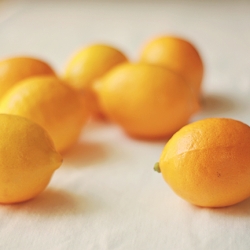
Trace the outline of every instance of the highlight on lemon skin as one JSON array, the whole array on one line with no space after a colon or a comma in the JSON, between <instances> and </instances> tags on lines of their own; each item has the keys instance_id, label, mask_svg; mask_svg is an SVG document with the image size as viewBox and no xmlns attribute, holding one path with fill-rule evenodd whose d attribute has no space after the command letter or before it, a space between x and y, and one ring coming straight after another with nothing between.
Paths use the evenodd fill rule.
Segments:
<instances>
[{"instance_id":1,"label":"highlight on lemon skin","mask_svg":"<svg viewBox=\"0 0 250 250\"><path fill-rule=\"evenodd\" d=\"M29 77L41 75L55 75L55 73L52 67L46 62L40 59L32 57L24 56L15 57L11 57L0 60L0 98L12 87L18 82L25 79Z\"/></svg>"},{"instance_id":2,"label":"highlight on lemon skin","mask_svg":"<svg viewBox=\"0 0 250 250\"><path fill-rule=\"evenodd\" d=\"M182 77L169 70L164 67L145 63L125 63L112 69L100 79L95 85L95 89L102 111L108 118L116 123L129 135L136 138L147 139L157 139L171 136L175 132L183 126L188 123L190 118L199 108L198 102L193 93Z\"/></svg>"},{"instance_id":3,"label":"highlight on lemon skin","mask_svg":"<svg viewBox=\"0 0 250 250\"><path fill-rule=\"evenodd\" d=\"M200 53L197 48L192 42L180 37L168 35L164 35L162 36L156 37L144 44L139 57L139 61L144 62L151 63L169 68L179 74L186 79L187 83L192 87L199 101L202 93L202 82L204 75L204 65L203 60Z\"/></svg>"},{"instance_id":4,"label":"highlight on lemon skin","mask_svg":"<svg viewBox=\"0 0 250 250\"><path fill-rule=\"evenodd\" d=\"M41 76L37 77L31 77L18 83L5 94L0 101L0 113L19 115L27 118L39 124L47 131L54 141L56 149L61 153L64 153L72 147L76 142L78 140L84 126L87 122L89 118L89 113L84 95L83 95L64 83L62 80L54 76Z\"/></svg>"},{"instance_id":5,"label":"highlight on lemon skin","mask_svg":"<svg viewBox=\"0 0 250 250\"><path fill-rule=\"evenodd\" d=\"M233 205L242 201L250 197L250 184L249 180L250 176L250 129L248 125L236 120L227 118L207 118L190 124L185 126L175 133L165 146L163 150L159 161L154 167L155 170L161 173L164 179L173 190L174 192L185 200L195 205L203 207L223 207Z\"/></svg>"},{"instance_id":6,"label":"highlight on lemon skin","mask_svg":"<svg viewBox=\"0 0 250 250\"><path fill-rule=\"evenodd\" d=\"M127 57L123 52L116 48L112 46L105 44L92 44L81 49L74 55L70 59L67 64L65 70L63 77L69 85L76 89L80 91L84 90L88 98L90 107L92 114L96 117L102 117L103 115L100 110L95 94L92 90L92 87L95 81L96 80L117 65L128 61Z\"/></svg>"},{"instance_id":7,"label":"highlight on lemon skin","mask_svg":"<svg viewBox=\"0 0 250 250\"><path fill-rule=\"evenodd\" d=\"M23 117L12 115L0 114L0 165L0 203L5 204L9 204L27 201L37 196L48 186L53 174L62 164L62 158L55 148L52 140L46 131L39 125Z\"/></svg>"}]
</instances>

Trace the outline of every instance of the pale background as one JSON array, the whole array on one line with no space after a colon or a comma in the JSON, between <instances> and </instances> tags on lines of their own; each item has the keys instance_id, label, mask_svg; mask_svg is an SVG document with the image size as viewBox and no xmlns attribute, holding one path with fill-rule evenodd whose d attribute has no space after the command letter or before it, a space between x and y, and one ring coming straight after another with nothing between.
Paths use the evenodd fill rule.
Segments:
<instances>
[{"instance_id":1,"label":"pale background","mask_svg":"<svg viewBox=\"0 0 250 250\"><path fill-rule=\"evenodd\" d=\"M198 208L187 203L175 195L159 175L152 170L154 164L158 159L166 141L155 142L139 141L128 137L115 125L100 123L91 123L84 130L80 141L65 157L63 165L55 174L47 190L37 198L29 202L12 206L0 206L0 249L37 249L138 250L195 249L246 250L250 249L250 199L234 206L220 209ZM36 56L48 61L59 73L63 72L66 62L73 52L86 45L95 42L105 42L118 47L133 60L137 59L142 45L149 39L159 34L175 34L188 39L198 47L205 64L205 76L203 84L203 110L191 119L196 120L206 117L218 116L238 119L250 125L250 1L141 1L0 1L0 58L16 55L27 55Z\"/></svg>"}]
</instances>

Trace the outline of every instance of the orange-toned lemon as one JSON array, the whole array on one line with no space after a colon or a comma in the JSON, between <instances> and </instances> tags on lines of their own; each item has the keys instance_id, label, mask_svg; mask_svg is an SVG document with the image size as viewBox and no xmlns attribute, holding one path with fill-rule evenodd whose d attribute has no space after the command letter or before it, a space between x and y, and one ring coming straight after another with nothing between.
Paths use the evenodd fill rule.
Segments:
<instances>
[{"instance_id":1,"label":"orange-toned lemon","mask_svg":"<svg viewBox=\"0 0 250 250\"><path fill-rule=\"evenodd\" d=\"M95 44L85 47L76 53L69 61L67 65L65 70L64 77L70 86L71 86L78 90L84 90L86 94L88 94L90 106L93 114L98 116L102 115L99 109L95 94L92 90L92 86L95 80L100 77L108 71L115 66L128 60L126 56L118 49L108 45L102 44Z\"/></svg>"},{"instance_id":2,"label":"orange-toned lemon","mask_svg":"<svg viewBox=\"0 0 250 250\"><path fill-rule=\"evenodd\" d=\"M58 78L53 76L41 76L39 77L31 77L18 83L5 94L0 101L0 113L5 113L23 116L37 123L47 130L53 140L58 151L63 152L70 148L77 140L85 123L86 123L89 116L89 112L86 107L85 97Z\"/></svg>"},{"instance_id":3,"label":"orange-toned lemon","mask_svg":"<svg viewBox=\"0 0 250 250\"><path fill-rule=\"evenodd\" d=\"M126 132L132 136L140 138L151 139L166 137L171 135L179 129L189 121L191 115L197 110L198 106L197 102L189 86L183 78L164 67L142 63L126 63L116 67L111 70L102 78L97 82L95 87L99 100L99 104L106 116L123 127Z\"/></svg>"},{"instance_id":4,"label":"orange-toned lemon","mask_svg":"<svg viewBox=\"0 0 250 250\"><path fill-rule=\"evenodd\" d=\"M165 180L178 195L189 202L202 207L220 207L232 205L242 201L250 196L250 129L248 125L236 120L224 118L208 118L187 125L174 134L168 142L162 152L159 163L156 165L160 170Z\"/></svg>"},{"instance_id":5,"label":"orange-toned lemon","mask_svg":"<svg viewBox=\"0 0 250 250\"><path fill-rule=\"evenodd\" d=\"M168 68L183 76L186 80L193 88L197 96L200 97L201 91L202 82L204 73L204 67L202 59L200 54L195 46L189 41L185 39L173 36L162 36L153 39L145 44L141 52L140 61L145 62L151 63L167 67Z\"/></svg>"},{"instance_id":6,"label":"orange-toned lemon","mask_svg":"<svg viewBox=\"0 0 250 250\"><path fill-rule=\"evenodd\" d=\"M54 71L50 65L42 60L30 57L10 57L12 58L7 58L0 61L0 98L4 95L6 91L7 91L19 81L32 76L41 75L55 75Z\"/></svg>"},{"instance_id":7,"label":"orange-toned lemon","mask_svg":"<svg viewBox=\"0 0 250 250\"><path fill-rule=\"evenodd\" d=\"M34 198L46 188L55 170L61 166L62 158L60 154L56 152L53 142L45 130L37 124L23 117L12 115L0 114L0 165L0 203L8 203L6 204L21 202Z\"/></svg>"}]
</instances>

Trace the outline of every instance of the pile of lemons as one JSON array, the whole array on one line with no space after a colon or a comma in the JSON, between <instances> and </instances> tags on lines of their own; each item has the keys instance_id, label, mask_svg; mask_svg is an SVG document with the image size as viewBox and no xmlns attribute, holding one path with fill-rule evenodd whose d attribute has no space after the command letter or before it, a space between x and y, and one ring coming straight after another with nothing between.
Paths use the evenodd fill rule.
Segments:
<instances>
[{"instance_id":1,"label":"pile of lemons","mask_svg":"<svg viewBox=\"0 0 250 250\"><path fill-rule=\"evenodd\" d=\"M131 62L124 53L116 48L105 44L94 44L84 47L70 58L62 75L57 74L49 64L39 59L28 57L15 57L3 59L0 64L0 203L12 203L25 201L36 196L46 188L53 173L62 163L62 155L66 153L78 139L84 126L90 118L108 120L117 124L130 136L147 140L172 137L163 152L160 161L156 165L156 169L161 172L166 180L177 193L185 199L197 205L206 206L219 206L228 205L246 198L247 194L240 189L235 188L232 195L221 200L222 194L230 185L235 186L240 181L240 177L230 181L224 180L225 186L218 184L221 189L218 193L217 179L209 176L210 170L206 168L212 161L213 157L219 156L220 162L213 165L212 170L222 179L223 173L227 176L237 175L237 171L224 171L221 166L225 163L222 159L232 160L236 164L238 159L235 154L240 153L236 149L231 151L232 159L223 154L220 150L226 147L235 148L240 141L230 144L225 138L230 130L234 125L231 120L208 121L199 125L189 124L184 132L180 132L189 121L191 116L200 110L204 66L200 55L192 43L182 38L170 36L162 36L151 40L144 45L137 61ZM224 137L218 135L212 131L221 127ZM245 132L247 125L242 126L241 137ZM201 178L205 179L202 188L199 187ZM209 192L207 196L203 195L203 191ZM211 191L208 185L213 185ZM212 136L214 141L207 137ZM214 127L208 126L215 123ZM207 145L203 144L206 139ZM238 199L233 198L238 195ZM202 137L197 135L206 135Z\"/></svg>"}]
</instances>

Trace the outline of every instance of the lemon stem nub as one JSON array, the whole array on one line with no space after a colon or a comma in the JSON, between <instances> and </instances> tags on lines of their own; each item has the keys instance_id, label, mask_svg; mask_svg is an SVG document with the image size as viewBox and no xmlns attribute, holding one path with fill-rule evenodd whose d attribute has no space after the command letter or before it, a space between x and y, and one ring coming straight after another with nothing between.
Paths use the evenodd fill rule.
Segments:
<instances>
[{"instance_id":1,"label":"lemon stem nub","mask_svg":"<svg viewBox=\"0 0 250 250\"><path fill-rule=\"evenodd\" d=\"M161 168L160 170L159 162L157 162L156 164L155 162L154 169L154 170L158 172L159 173L161 173Z\"/></svg>"}]
</instances>

